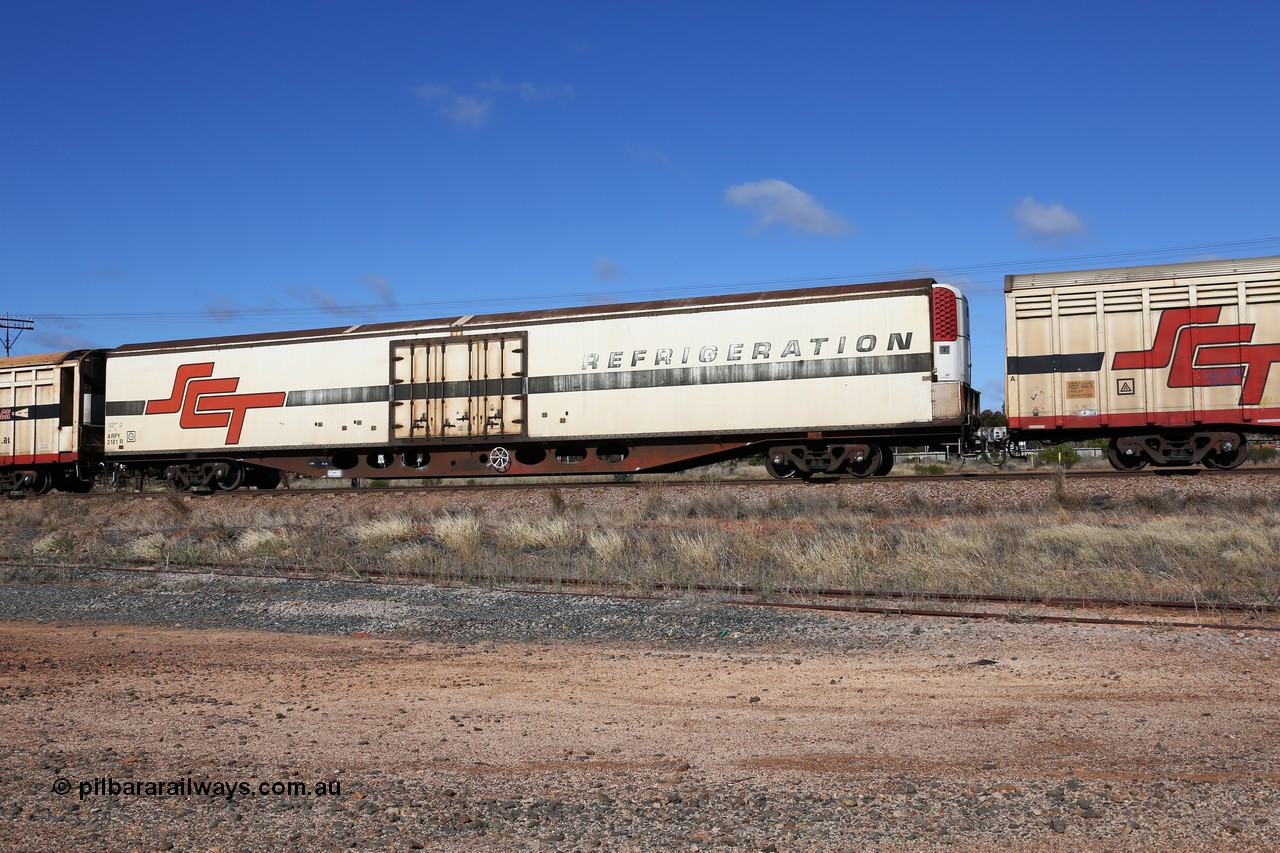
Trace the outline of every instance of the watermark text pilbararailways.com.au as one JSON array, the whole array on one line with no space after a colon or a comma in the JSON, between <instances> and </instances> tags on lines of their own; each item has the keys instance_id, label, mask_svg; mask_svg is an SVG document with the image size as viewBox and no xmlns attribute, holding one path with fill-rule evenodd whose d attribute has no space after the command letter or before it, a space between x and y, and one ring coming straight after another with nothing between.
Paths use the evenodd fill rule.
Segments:
<instances>
[{"instance_id":1,"label":"watermark text pilbararailways.com.au","mask_svg":"<svg viewBox=\"0 0 1280 853\"><path fill-rule=\"evenodd\" d=\"M59 795L78 793L79 799L110 796L143 798L184 797L224 798L228 801L258 797L342 796L342 781L334 779L309 782L302 780L264 780L220 779L187 776L169 779L118 779L111 777L101 777L75 782L66 777L59 777L53 782L52 791Z\"/></svg>"}]
</instances>

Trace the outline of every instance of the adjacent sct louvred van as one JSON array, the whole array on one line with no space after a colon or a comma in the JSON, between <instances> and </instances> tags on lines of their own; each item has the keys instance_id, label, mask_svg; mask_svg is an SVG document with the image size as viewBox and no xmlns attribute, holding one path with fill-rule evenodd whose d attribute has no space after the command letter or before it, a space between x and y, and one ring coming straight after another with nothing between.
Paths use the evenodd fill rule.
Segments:
<instances>
[{"instance_id":1,"label":"adjacent sct louvred van","mask_svg":"<svg viewBox=\"0 0 1280 853\"><path fill-rule=\"evenodd\" d=\"M1120 470L1135 470L1147 465L1204 465L1221 468L1237 467L1248 454L1247 434L1280 432L1280 372L1271 369L1280 359L1280 257L1026 275L1006 276L1007 408L1010 429L1017 437L1053 440L1101 436L1109 439L1108 458Z\"/></svg>"}]
</instances>

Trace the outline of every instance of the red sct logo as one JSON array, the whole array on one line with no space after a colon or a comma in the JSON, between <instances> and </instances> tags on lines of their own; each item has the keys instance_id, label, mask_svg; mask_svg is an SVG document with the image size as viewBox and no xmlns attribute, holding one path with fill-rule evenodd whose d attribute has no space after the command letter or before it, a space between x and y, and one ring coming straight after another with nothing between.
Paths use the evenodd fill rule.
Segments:
<instances>
[{"instance_id":1,"label":"red sct logo","mask_svg":"<svg viewBox=\"0 0 1280 853\"><path fill-rule=\"evenodd\" d=\"M211 378L214 371L214 362L182 365L177 369L171 394L167 399L147 401L145 415L180 413L179 426L184 429L227 428L225 445L235 445L239 443L246 413L250 409L284 406L287 392L279 392L234 394L240 378Z\"/></svg>"},{"instance_id":2,"label":"red sct logo","mask_svg":"<svg viewBox=\"0 0 1280 853\"><path fill-rule=\"evenodd\" d=\"M1239 405L1260 405L1271 366L1280 360L1280 344L1251 343L1256 324L1216 325L1221 312L1221 306L1166 310L1162 315L1151 348L1144 351L1117 352L1112 365L1113 370L1156 368L1170 368L1168 386L1172 388L1242 385Z\"/></svg>"}]
</instances>

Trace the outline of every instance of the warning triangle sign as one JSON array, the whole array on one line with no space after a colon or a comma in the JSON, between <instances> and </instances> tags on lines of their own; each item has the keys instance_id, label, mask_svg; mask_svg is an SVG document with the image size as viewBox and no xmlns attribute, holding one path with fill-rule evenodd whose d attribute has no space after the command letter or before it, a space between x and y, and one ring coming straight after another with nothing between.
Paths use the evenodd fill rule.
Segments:
<instances>
[{"instance_id":1,"label":"warning triangle sign","mask_svg":"<svg viewBox=\"0 0 1280 853\"><path fill-rule=\"evenodd\" d=\"M1117 393L1120 395L1132 395L1135 393L1134 388L1134 381L1131 379L1122 379L1118 381L1118 389Z\"/></svg>"}]
</instances>

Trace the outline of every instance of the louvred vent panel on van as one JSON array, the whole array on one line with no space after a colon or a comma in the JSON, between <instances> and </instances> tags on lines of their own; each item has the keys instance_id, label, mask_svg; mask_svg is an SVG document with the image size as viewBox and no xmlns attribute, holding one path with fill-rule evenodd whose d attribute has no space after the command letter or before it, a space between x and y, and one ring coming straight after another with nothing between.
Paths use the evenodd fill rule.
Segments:
<instances>
[{"instance_id":1,"label":"louvred vent panel on van","mask_svg":"<svg viewBox=\"0 0 1280 853\"><path fill-rule=\"evenodd\" d=\"M941 288L934 288L932 292L933 316L933 341L938 342L955 341L958 337L957 298L953 291Z\"/></svg>"}]
</instances>

